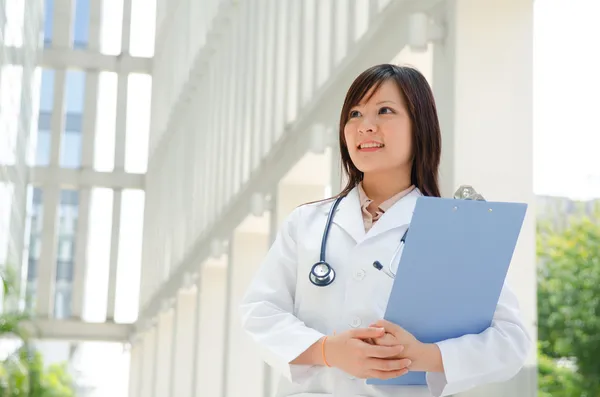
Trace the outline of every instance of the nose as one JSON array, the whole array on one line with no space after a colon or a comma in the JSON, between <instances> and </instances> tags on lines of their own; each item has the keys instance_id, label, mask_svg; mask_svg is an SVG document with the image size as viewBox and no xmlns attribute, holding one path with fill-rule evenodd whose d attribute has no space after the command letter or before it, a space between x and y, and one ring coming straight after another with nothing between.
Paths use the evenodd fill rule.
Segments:
<instances>
[{"instance_id":1,"label":"nose","mask_svg":"<svg viewBox=\"0 0 600 397\"><path fill-rule=\"evenodd\" d=\"M366 117L363 117L359 126L358 125L358 130L360 134L372 133L376 132L376 123L373 122L369 117L365 116Z\"/></svg>"}]
</instances>

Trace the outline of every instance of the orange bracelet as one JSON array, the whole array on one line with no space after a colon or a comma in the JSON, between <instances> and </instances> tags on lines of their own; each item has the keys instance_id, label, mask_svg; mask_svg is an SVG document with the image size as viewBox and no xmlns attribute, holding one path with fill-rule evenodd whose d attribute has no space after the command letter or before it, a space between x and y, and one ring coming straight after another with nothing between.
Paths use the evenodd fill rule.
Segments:
<instances>
[{"instance_id":1,"label":"orange bracelet","mask_svg":"<svg viewBox=\"0 0 600 397\"><path fill-rule=\"evenodd\" d=\"M323 361L324 363L327 367L331 367L327 361L326 359L325 352L325 341L327 340L328 336L325 336L323 339L321 346L322 356Z\"/></svg>"}]
</instances>

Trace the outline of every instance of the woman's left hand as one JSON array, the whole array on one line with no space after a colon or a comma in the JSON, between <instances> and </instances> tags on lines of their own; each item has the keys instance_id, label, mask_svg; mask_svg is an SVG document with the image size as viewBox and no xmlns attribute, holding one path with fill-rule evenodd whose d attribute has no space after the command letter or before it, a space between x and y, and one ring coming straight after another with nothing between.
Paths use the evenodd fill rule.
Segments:
<instances>
[{"instance_id":1,"label":"woman's left hand","mask_svg":"<svg viewBox=\"0 0 600 397\"><path fill-rule=\"evenodd\" d=\"M443 367L441 353L437 345L433 344L422 343L418 340L409 332L397 325L386 320L380 320L370 326L372 327L379 327L385 329L385 334L381 337L372 339L372 343L384 346L405 345L400 357L410 359L412 363L409 368L410 371L422 371L443 372Z\"/></svg>"}]
</instances>

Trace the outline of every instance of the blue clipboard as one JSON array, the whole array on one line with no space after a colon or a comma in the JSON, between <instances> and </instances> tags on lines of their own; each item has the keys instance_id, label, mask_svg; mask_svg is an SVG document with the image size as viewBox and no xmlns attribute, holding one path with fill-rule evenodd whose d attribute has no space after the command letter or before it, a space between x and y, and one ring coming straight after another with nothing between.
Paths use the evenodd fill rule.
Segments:
<instances>
[{"instance_id":1,"label":"blue clipboard","mask_svg":"<svg viewBox=\"0 0 600 397\"><path fill-rule=\"evenodd\" d=\"M403 327L422 342L433 343L470 334L479 334L490 326L526 214L527 204L521 203L493 202L426 197L418 197L400 260L384 318ZM426 372L410 372L403 376L389 380L367 379L367 385L426 385Z\"/></svg>"}]
</instances>

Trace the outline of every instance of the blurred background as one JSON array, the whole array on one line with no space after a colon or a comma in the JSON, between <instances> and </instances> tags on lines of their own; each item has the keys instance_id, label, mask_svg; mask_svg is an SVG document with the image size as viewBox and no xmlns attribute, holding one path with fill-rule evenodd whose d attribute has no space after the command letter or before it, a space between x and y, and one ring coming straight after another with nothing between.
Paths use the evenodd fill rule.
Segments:
<instances>
[{"instance_id":1,"label":"blurred background","mask_svg":"<svg viewBox=\"0 0 600 397\"><path fill-rule=\"evenodd\" d=\"M488 199L528 202L529 210L509 275L532 335L539 343L520 374L509 382L474 391L468 396L600 396L600 122L598 118L600 83L600 2L593 0L0 0L0 262L4 284L0 325L0 396L96 396L163 397L270 396L277 377L259 359L252 344L241 331L236 307L281 221L298 204L336 194L343 183L337 151L337 125L343 97L354 77L371 65L390 62L415 66L425 74L435 91L443 133L442 192L449 197L459 184L471 184Z\"/></svg>"}]
</instances>

